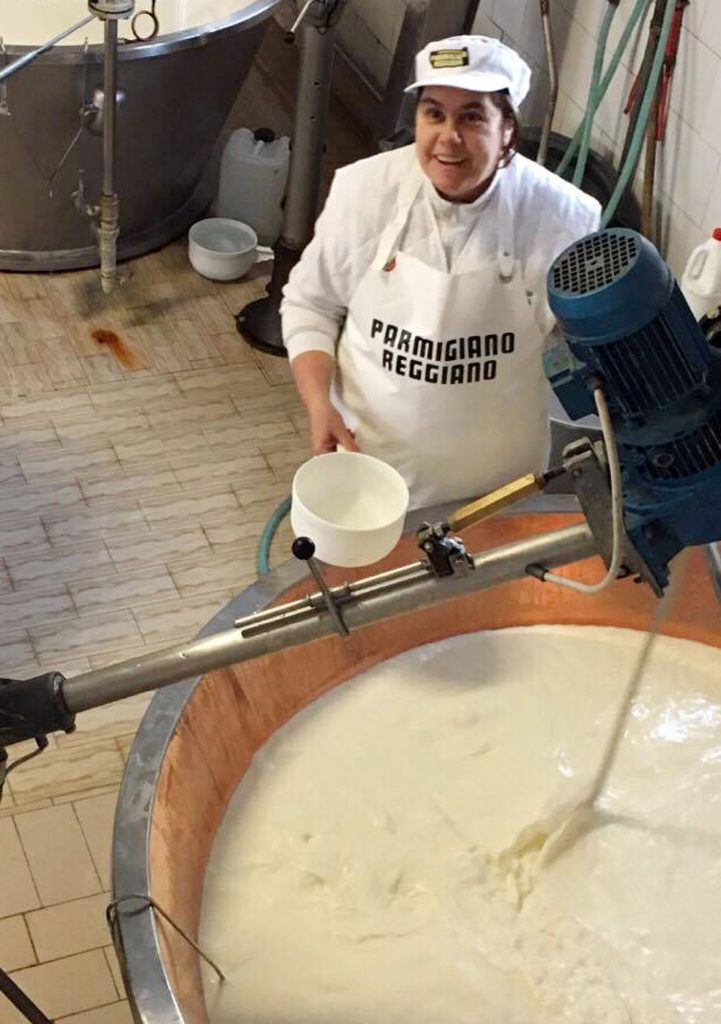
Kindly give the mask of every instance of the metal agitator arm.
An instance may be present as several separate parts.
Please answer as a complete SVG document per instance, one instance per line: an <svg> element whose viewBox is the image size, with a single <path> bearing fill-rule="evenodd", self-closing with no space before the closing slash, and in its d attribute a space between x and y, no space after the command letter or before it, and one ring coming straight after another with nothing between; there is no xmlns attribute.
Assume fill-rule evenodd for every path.
<svg viewBox="0 0 721 1024"><path fill-rule="evenodd" d="M77 713L243 661L302 644L334 633L338 628L336 618L329 609L330 600L347 631L476 590L481 590L524 576L531 566L558 567L593 555L597 549L590 527L582 524L515 542L474 556L465 555L465 567L442 577L426 557L397 569L337 587L319 590L306 598L273 607L237 621L233 629L67 679L55 672L27 680L0 680L0 752L9 745L29 739L41 740L48 732L72 730Z"/></svg>

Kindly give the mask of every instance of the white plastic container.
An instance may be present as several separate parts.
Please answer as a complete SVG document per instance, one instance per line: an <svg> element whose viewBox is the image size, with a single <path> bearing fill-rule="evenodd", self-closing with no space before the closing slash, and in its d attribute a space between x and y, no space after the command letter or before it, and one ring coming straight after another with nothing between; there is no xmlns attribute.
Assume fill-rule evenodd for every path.
<svg viewBox="0 0 721 1024"><path fill-rule="evenodd" d="M716 228L709 239L694 249L690 256L682 277L681 289L691 309L698 320L716 309L721 303L721 228Z"/></svg>
<svg viewBox="0 0 721 1024"><path fill-rule="evenodd" d="M283 216L282 205L288 177L290 149L288 137L275 138L271 130L261 128L254 133L245 127L232 133L225 148L221 162L219 190L216 207L218 217L240 220L255 229L260 245L271 246L276 242L281 232Z"/></svg>
<svg viewBox="0 0 721 1024"><path fill-rule="evenodd" d="M318 456L303 464L295 474L292 490L291 523L295 536L307 536L314 542L316 557L329 564L344 567L364 566L377 561L392 551L400 538L409 502L409 492L406 483L395 469L378 459L361 453L338 451Z"/></svg>
<svg viewBox="0 0 721 1024"><path fill-rule="evenodd" d="M246 274L257 259L257 237L254 230L246 224L228 218L210 218L198 222L192 226L189 232L188 249L190 263L198 273L209 279L217 281L230 281L239 279Z"/></svg>

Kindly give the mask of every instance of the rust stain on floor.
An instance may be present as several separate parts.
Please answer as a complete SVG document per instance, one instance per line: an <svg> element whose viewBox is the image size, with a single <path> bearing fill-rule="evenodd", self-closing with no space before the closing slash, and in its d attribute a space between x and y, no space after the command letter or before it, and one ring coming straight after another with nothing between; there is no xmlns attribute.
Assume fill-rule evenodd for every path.
<svg viewBox="0 0 721 1024"><path fill-rule="evenodd" d="M133 370L146 368L142 359L113 331L99 328L91 332L92 338L100 345L110 350L121 366L126 369Z"/></svg>

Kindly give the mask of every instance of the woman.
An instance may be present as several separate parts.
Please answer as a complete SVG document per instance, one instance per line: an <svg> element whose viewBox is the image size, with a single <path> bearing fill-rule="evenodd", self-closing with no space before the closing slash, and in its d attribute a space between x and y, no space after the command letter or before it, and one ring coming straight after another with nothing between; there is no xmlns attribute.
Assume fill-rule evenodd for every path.
<svg viewBox="0 0 721 1024"><path fill-rule="evenodd" d="M599 203L514 151L518 140L517 109L529 90L530 69L514 51L495 39L463 35L430 44L416 57L416 145L364 159L338 171L312 240L286 286L282 309L283 333L296 384L309 414L312 446L316 454L341 446L373 454L395 466L408 482L413 507L484 493L521 474L543 470L548 446L547 387L541 353L554 321L546 300L545 277L550 264L567 245L598 228Z"/></svg>

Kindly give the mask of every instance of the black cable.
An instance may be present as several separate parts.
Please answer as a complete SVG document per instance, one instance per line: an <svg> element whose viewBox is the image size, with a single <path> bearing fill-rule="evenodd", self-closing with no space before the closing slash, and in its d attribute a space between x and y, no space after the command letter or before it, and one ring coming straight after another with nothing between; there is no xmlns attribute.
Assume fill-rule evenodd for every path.
<svg viewBox="0 0 721 1024"><path fill-rule="evenodd" d="M7 973L0 968L0 991L31 1024L53 1024L19 987L13 981Z"/></svg>

